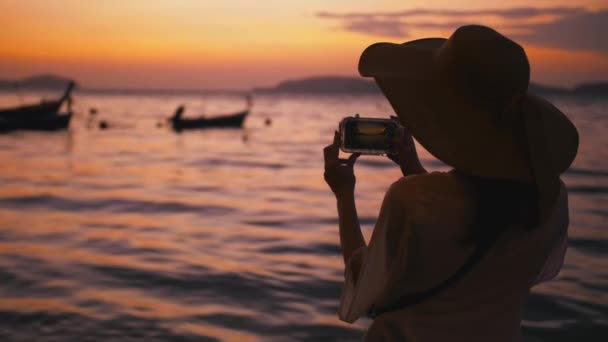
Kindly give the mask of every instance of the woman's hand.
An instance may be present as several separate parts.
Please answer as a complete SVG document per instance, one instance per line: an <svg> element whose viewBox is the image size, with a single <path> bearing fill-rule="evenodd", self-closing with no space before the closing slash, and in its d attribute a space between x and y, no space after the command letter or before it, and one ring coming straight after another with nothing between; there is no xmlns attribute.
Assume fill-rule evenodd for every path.
<svg viewBox="0 0 608 342"><path fill-rule="evenodd" d="M399 124L396 134L392 139L391 144L395 152L394 154L387 154L387 157L397 164L401 169L404 176L415 174L427 173L419 160L414 140L409 130L401 124ZM399 120L395 117L391 118L395 120Z"/></svg>
<svg viewBox="0 0 608 342"><path fill-rule="evenodd" d="M333 143L324 148L324 156L325 166L324 179L332 191L338 199L344 198L346 196L353 196L356 179L354 174L353 167L356 160L361 154L356 153L352 154L348 159L339 159L339 136L338 132L335 132Z"/></svg>
<svg viewBox="0 0 608 342"><path fill-rule="evenodd" d="M353 170L354 163L360 154L356 153L351 155L348 159L339 159L339 135L336 131L332 145L325 146L324 151L325 171L324 176L325 180L335 195L337 200L338 218L340 239L340 243L345 265L356 250L365 246L365 241L361 232L354 197L355 178Z"/></svg>
<svg viewBox="0 0 608 342"><path fill-rule="evenodd" d="M393 137L391 141L391 146L395 152L394 154L387 154L387 157L397 164L397 165L402 166L404 161L407 159L408 155L412 153L416 153L416 149L414 141L412 136L408 129L399 123L396 133ZM397 119L394 117L390 117L394 120Z"/></svg>

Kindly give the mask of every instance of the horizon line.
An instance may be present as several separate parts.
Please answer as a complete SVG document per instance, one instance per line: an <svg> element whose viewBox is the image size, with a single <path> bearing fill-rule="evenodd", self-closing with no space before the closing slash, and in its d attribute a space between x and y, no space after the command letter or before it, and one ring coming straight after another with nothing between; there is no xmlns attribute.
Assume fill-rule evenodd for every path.
<svg viewBox="0 0 608 342"><path fill-rule="evenodd" d="M115 87L91 86L82 85L74 78L62 76L50 73L42 73L26 76L16 80L4 79L0 79L0 81L18 83L28 79L43 76L50 76L68 81L71 80L77 83L75 90L87 92L112 92L135 93L139 92L160 93L222 93L245 94L253 92L257 90L270 90L276 88L285 82L292 81L299 81L315 79L332 78L355 79L374 83L373 79L360 76L350 75L314 75L302 77L287 78L277 82L273 85L265 86L261 85L244 88L183 88L179 87L173 88L149 87L139 87L119 86ZM573 90L583 85L602 83L608 83L608 80L590 80L579 82L571 86L564 86L538 82L530 80L529 85L534 85L549 88L555 88L567 90ZM55 90L54 86L44 86L38 87L37 86L21 89L24 90L34 90L38 91L45 90ZM1 93L10 90L9 88L0 88Z"/></svg>

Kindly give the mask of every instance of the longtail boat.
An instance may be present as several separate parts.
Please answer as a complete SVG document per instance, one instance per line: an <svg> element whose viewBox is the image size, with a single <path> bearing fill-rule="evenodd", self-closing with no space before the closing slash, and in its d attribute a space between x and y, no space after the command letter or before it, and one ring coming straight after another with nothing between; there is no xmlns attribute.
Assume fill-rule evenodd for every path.
<svg viewBox="0 0 608 342"><path fill-rule="evenodd" d="M66 129L69 127L69 123L72 116L71 112L63 114L59 114L41 115L34 118L26 118L4 119L0 118L0 132L6 132L18 130L52 131Z"/></svg>
<svg viewBox="0 0 608 342"><path fill-rule="evenodd" d="M169 120L174 130L179 131L186 129L222 128L238 128L242 127L244 121L250 112L250 109L252 105L252 100L250 96L247 96L247 109L235 113L220 115L212 117L182 118L185 109L183 105L178 107L173 116Z"/></svg>
<svg viewBox="0 0 608 342"><path fill-rule="evenodd" d="M0 110L0 120L11 120L15 119L22 121L29 119L33 119L42 116L56 115L64 102L68 100L75 85L75 82L69 82L62 96L56 100L44 101L38 104L28 105L5 109Z"/></svg>

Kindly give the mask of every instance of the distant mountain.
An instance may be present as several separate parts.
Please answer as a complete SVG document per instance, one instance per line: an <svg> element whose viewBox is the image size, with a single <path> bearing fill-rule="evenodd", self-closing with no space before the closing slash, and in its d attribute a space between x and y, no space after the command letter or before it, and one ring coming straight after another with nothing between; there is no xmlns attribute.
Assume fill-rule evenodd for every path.
<svg viewBox="0 0 608 342"><path fill-rule="evenodd" d="M602 96L608 96L608 82L595 82L593 83L586 83L576 86L572 91L574 94L579 95Z"/></svg>
<svg viewBox="0 0 608 342"><path fill-rule="evenodd" d="M278 93L301 94L380 94L379 88L372 80L352 77L326 76L315 77L296 80L289 80L279 83L276 87L268 88L255 88L253 92L262 93ZM547 96L581 96L608 97L608 82L595 82L582 84L571 89L537 84L532 82L529 87L529 91L536 94Z"/></svg>
<svg viewBox="0 0 608 342"><path fill-rule="evenodd" d="M567 96L600 97L608 97L608 82L590 82L578 85L573 88L564 88L533 84L535 83L530 84L529 91L541 95L552 96L550 95L559 96Z"/></svg>
<svg viewBox="0 0 608 342"><path fill-rule="evenodd" d="M380 94L380 90L373 81L366 79L349 77L333 76L323 76L294 80L289 80L279 83L276 87L268 88L255 88L253 92L264 93L279 93L312 94Z"/></svg>
<svg viewBox="0 0 608 342"><path fill-rule="evenodd" d="M60 76L48 74L42 75L37 75L19 80L0 80L0 89L15 89L15 87L26 89L64 89L70 81L70 79Z"/></svg>
<svg viewBox="0 0 608 342"><path fill-rule="evenodd" d="M542 95L569 95L572 91L566 88L545 85L541 85L533 82L529 84L528 91L535 94Z"/></svg>

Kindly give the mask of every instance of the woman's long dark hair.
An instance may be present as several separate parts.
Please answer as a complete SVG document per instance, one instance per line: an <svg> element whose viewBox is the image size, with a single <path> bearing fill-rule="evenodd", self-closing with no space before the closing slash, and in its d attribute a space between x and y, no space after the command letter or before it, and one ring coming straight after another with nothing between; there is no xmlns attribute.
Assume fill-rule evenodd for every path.
<svg viewBox="0 0 608 342"><path fill-rule="evenodd" d="M538 193L534 182L493 179L465 174L459 172L458 174L464 177L473 190L476 202L476 207L472 222L468 233L463 242L478 244L491 242L506 230L517 227L527 230L532 230L536 228L539 222Z"/></svg>

